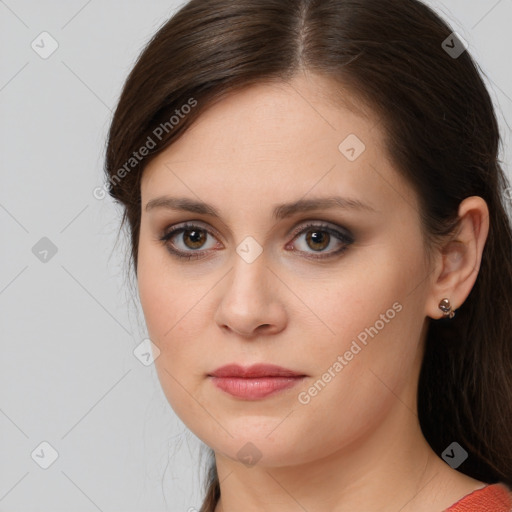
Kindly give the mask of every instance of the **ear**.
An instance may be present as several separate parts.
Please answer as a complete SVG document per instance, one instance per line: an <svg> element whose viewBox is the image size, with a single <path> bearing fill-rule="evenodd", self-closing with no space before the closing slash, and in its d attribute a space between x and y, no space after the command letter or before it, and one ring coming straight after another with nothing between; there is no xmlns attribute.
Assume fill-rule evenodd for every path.
<svg viewBox="0 0 512 512"><path fill-rule="evenodd" d="M461 202L458 213L459 225L456 235L440 249L435 259L436 263L434 271L432 285L426 305L426 315L434 319L443 318L443 312L439 308L439 302L444 298L449 299L453 312L464 303L474 285L479 271L484 247L489 229L489 212L487 204L483 198L476 196L471 196Z"/></svg>

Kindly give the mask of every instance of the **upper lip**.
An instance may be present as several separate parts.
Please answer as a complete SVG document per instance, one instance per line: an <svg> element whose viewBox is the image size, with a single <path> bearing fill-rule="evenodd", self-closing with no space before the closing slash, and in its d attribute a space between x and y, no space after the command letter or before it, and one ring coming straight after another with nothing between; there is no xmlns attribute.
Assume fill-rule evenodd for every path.
<svg viewBox="0 0 512 512"><path fill-rule="evenodd" d="M229 364L218 368L213 372L209 374L209 376L218 377L231 377L246 378L269 377L297 377L305 375L276 365L259 363L248 367L246 367L236 364Z"/></svg>

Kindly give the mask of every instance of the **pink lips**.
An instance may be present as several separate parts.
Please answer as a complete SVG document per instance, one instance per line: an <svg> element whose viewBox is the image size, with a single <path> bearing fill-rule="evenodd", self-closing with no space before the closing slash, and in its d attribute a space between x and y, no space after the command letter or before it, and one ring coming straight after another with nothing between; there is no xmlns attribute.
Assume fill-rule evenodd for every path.
<svg viewBox="0 0 512 512"><path fill-rule="evenodd" d="M265 364L256 364L245 368L236 364L231 364L219 368L209 375L216 386L222 390L238 398L249 400L263 398L270 395L291 387L302 381L305 375L278 366Z"/></svg>

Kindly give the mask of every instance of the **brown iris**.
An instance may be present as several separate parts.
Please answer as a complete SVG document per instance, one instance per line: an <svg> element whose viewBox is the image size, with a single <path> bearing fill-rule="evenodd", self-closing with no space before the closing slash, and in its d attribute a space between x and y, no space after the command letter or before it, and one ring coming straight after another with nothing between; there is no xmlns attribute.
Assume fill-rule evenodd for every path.
<svg viewBox="0 0 512 512"><path fill-rule="evenodd" d="M321 250L328 246L330 241L330 236L328 233L320 231L309 231L306 237L308 244L311 242L317 247L309 246L315 250Z"/></svg>
<svg viewBox="0 0 512 512"><path fill-rule="evenodd" d="M192 245L185 243L190 249L198 249L203 245L205 241L206 235L204 230L190 229L185 229L183 232L183 237L184 241L188 239L192 240Z"/></svg>

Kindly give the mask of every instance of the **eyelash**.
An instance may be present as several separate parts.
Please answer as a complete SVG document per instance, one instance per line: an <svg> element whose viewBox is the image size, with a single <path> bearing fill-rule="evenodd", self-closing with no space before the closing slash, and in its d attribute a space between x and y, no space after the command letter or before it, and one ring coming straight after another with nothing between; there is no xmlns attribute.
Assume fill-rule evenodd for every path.
<svg viewBox="0 0 512 512"><path fill-rule="evenodd" d="M333 236L345 245L342 248L334 252L327 253L327 256L312 255L306 256L306 258L316 260L323 260L342 255L354 241L351 235L344 233L333 228L329 225L322 223L310 223L297 229L292 233L293 237L292 242L301 235L314 229L320 232L324 232ZM197 230L205 232L213 236L211 231L197 224L185 223L163 234L159 239L171 254L176 257L183 260L200 259L205 258L201 254L208 251L193 250L184 252L171 248L170 240L179 234L191 230ZM303 253L306 251L296 251Z"/></svg>

